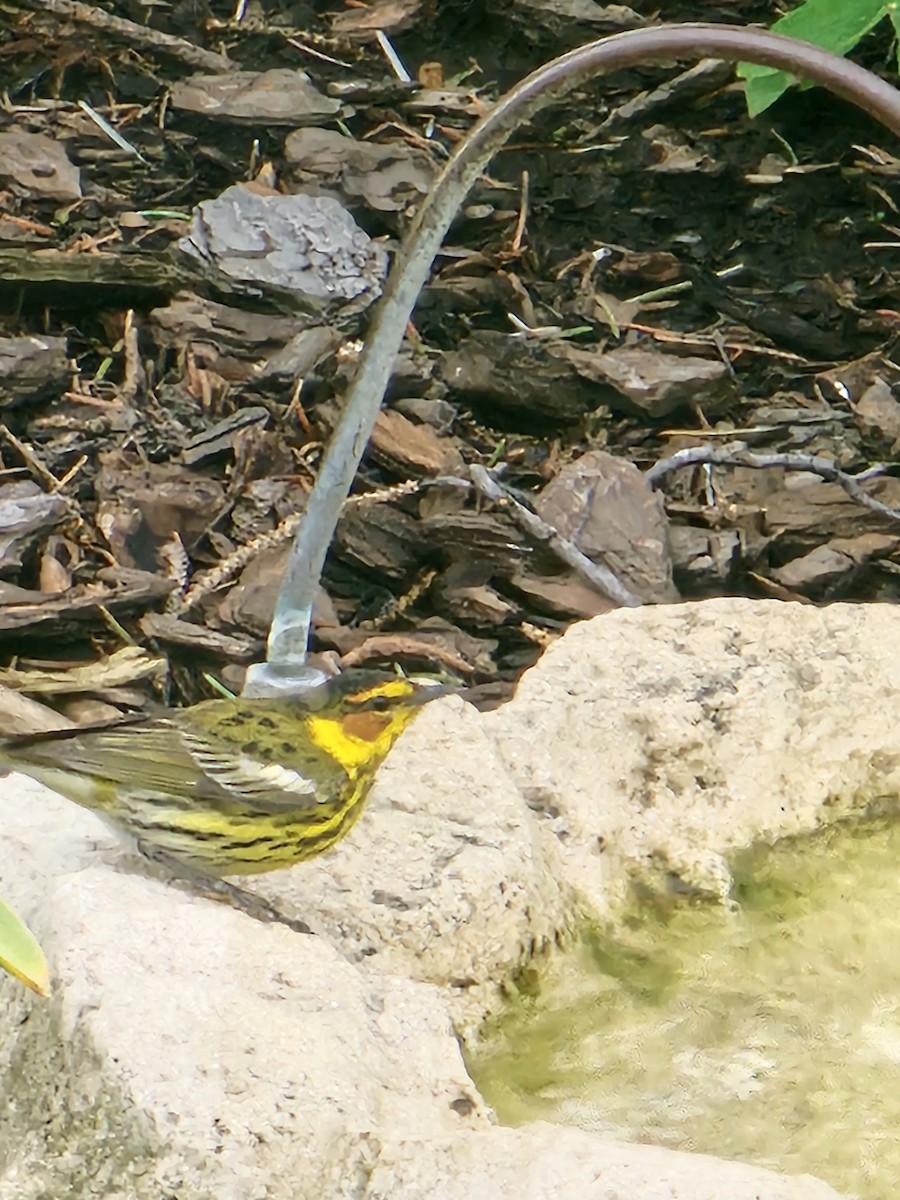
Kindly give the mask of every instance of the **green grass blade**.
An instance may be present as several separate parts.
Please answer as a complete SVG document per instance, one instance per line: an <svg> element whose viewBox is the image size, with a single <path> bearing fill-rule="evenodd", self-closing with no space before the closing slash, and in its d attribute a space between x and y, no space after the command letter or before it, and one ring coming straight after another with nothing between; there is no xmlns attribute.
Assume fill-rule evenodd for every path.
<svg viewBox="0 0 900 1200"><path fill-rule="evenodd" d="M44 997L50 994L48 966L42 950L33 936L13 910L0 899L0 966L27 986Z"/></svg>

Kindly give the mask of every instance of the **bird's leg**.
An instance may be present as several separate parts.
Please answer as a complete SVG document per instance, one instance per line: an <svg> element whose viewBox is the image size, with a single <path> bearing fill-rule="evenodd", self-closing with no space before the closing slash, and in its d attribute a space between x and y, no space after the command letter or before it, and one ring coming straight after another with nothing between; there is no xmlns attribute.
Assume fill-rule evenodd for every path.
<svg viewBox="0 0 900 1200"><path fill-rule="evenodd" d="M263 898L247 891L216 876L212 876L155 847L139 841L138 848L141 854L149 860L166 868L176 879L189 885L191 889L207 898L230 904L254 919L269 923L280 923L299 933L310 935L314 932L302 921L286 916Z"/></svg>

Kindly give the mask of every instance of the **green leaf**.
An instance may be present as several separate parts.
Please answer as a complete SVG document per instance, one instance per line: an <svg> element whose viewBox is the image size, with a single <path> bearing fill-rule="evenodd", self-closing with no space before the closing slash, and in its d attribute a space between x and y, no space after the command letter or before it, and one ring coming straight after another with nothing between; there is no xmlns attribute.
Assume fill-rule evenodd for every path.
<svg viewBox="0 0 900 1200"><path fill-rule="evenodd" d="M0 966L33 990L45 997L50 995L48 966L43 953L36 940L14 911L0 899Z"/></svg>
<svg viewBox="0 0 900 1200"><path fill-rule="evenodd" d="M848 52L889 12L896 25L896 0L806 0L803 4L775 22L770 29L774 32L809 42L842 56ZM745 89L748 111L751 116L756 116L768 107L795 81L793 77L783 72L752 64L740 64L738 72L746 81Z"/></svg>
<svg viewBox="0 0 900 1200"><path fill-rule="evenodd" d="M888 4L888 14L894 29L895 36L897 39L897 53L898 71L900 71L900 0L891 0Z"/></svg>

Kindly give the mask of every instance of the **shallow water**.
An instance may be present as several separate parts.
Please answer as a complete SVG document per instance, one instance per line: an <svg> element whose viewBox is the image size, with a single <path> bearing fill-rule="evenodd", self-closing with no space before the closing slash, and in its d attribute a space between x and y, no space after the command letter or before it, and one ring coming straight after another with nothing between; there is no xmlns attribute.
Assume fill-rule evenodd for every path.
<svg viewBox="0 0 900 1200"><path fill-rule="evenodd" d="M614 940L595 935L549 964L537 996L518 1000L469 1064L476 1081L506 1124L541 1118L625 1138L738 1158L789 1173L810 1172L861 1200L895 1200L900 1191L900 826L895 820L834 827L814 837L748 855L737 865L736 912L697 905L644 908Z"/></svg>

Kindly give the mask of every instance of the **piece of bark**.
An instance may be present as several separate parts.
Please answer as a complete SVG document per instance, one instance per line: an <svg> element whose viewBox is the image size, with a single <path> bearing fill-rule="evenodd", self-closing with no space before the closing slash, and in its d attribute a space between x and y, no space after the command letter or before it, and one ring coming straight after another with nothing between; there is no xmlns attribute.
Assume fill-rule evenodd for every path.
<svg viewBox="0 0 900 1200"><path fill-rule="evenodd" d="M79 170L71 162L62 143L46 135L14 129L0 134L0 183L16 197L36 202L45 201L69 203L81 199L82 193Z"/></svg>
<svg viewBox="0 0 900 1200"><path fill-rule="evenodd" d="M72 373L68 355L67 341L64 337L25 336L0 338L0 408L52 399L69 386Z"/></svg>
<svg viewBox="0 0 900 1200"><path fill-rule="evenodd" d="M600 386L599 400L615 411L658 419L684 407L700 406L706 412L713 412L725 406L734 396L736 386L727 365L720 360L670 354L655 349L636 346L624 346L605 353L572 345L566 355L580 375Z"/></svg>
<svg viewBox="0 0 900 1200"><path fill-rule="evenodd" d="M668 521L661 496L653 490L641 471L629 461L601 451L590 451L564 467L535 500L534 507L539 516L591 560L605 565L629 591L648 603L673 602L679 598L672 577L672 563L668 543Z"/></svg>
<svg viewBox="0 0 900 1200"><path fill-rule="evenodd" d="M431 426L414 423L395 409L381 409L367 451L375 460L410 477L427 477L460 472L462 466L462 458L455 440L439 436Z"/></svg>
<svg viewBox="0 0 900 1200"><path fill-rule="evenodd" d="M538 422L574 422L603 403L597 388L582 378L569 360L565 349L544 341L518 339L490 331L481 331L463 340L456 351L447 352L444 359L443 376L454 400L490 414L495 412L516 429Z"/></svg>
<svg viewBox="0 0 900 1200"><path fill-rule="evenodd" d="M275 68L264 72L233 71L226 74L196 75L174 83L171 89L171 103L173 108L216 120L239 123L298 126L332 120L341 110L341 103L318 92L306 71L286 68Z"/></svg>
<svg viewBox="0 0 900 1200"><path fill-rule="evenodd" d="M36 733L49 732L73 727L74 722L52 709L14 690L0 685L0 735L7 737L26 736Z"/></svg>
<svg viewBox="0 0 900 1200"><path fill-rule="evenodd" d="M17 480L0 487L0 575L10 575L20 570L24 559L55 529L73 515L73 509L69 499L59 494L48 494L30 480Z"/></svg>
<svg viewBox="0 0 900 1200"><path fill-rule="evenodd" d="M285 141L284 151L290 177L303 188L314 184L332 191L351 206L361 204L381 214L401 212L420 201L429 191L437 171L436 164L425 151L401 142L360 142L335 130L308 127L291 133Z"/></svg>
<svg viewBox="0 0 900 1200"><path fill-rule="evenodd" d="M189 553L225 504L225 490L221 483L178 463L150 463L129 452L115 451L102 457L96 484L98 504L97 523L107 540L117 561L123 565L153 571L162 565L160 550L177 534Z"/></svg>
<svg viewBox="0 0 900 1200"><path fill-rule="evenodd" d="M251 661L258 659L264 648L263 642L259 639L238 636L224 633L167 614L147 613L140 621L141 630L147 636L169 645L176 645L206 655L215 655L233 661Z"/></svg>
<svg viewBox="0 0 900 1200"><path fill-rule="evenodd" d="M617 604L603 595L572 570L568 570L556 575L539 575L526 568L515 573L509 580L509 587L528 604L532 610L560 619L589 619L617 608Z"/></svg>

